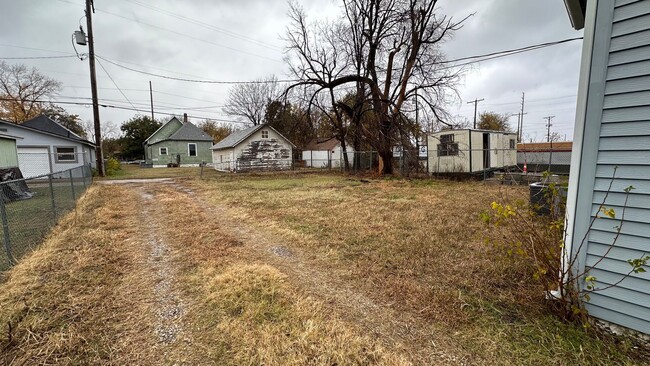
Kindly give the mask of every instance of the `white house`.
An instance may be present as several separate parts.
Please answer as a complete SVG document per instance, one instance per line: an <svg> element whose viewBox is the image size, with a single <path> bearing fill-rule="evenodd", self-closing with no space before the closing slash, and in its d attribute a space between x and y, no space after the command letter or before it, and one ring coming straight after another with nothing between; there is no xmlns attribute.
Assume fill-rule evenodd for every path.
<svg viewBox="0 0 650 366"><path fill-rule="evenodd" d="M339 140L333 137L326 139L315 139L309 142L305 147L302 153L302 159L305 163L305 167L328 168L339 168L344 166L344 157L341 144ZM346 145L346 153L350 165L352 166L354 159L354 150L348 145Z"/></svg>
<svg viewBox="0 0 650 366"><path fill-rule="evenodd" d="M216 170L236 172L258 170L274 170L291 169L293 165L293 150L296 146L269 125L262 124L242 130L235 131L212 147L212 161Z"/></svg>
<svg viewBox="0 0 650 366"><path fill-rule="evenodd" d="M95 166L95 145L79 136L46 116L41 116L20 124L0 120L0 132L20 138L16 141L18 157L18 165L24 177L26 178L44 175L85 165Z"/></svg>
<svg viewBox="0 0 650 366"><path fill-rule="evenodd" d="M650 0L565 0L572 23L576 29L584 28L584 36L567 204L567 231L565 241L567 250L576 261L576 266L571 269L579 273L586 271L595 278L596 291L591 293L585 307L591 316L650 335L650 268L645 266L646 273L629 273L632 268L627 261L650 255ZM601 205L616 211L616 218L608 218L597 214ZM634 187L628 195L625 191L627 187ZM583 290L587 284L579 283Z"/></svg>
<svg viewBox="0 0 650 366"><path fill-rule="evenodd" d="M516 133L499 131L470 129L461 129L457 130L445 130L428 134L428 163L429 173L474 173L511 167L517 165Z"/></svg>

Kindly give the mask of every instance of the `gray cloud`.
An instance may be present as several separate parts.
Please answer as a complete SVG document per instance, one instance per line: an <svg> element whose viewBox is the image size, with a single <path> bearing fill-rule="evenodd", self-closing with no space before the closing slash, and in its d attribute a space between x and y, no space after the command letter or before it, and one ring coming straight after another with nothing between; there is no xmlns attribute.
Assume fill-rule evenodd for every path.
<svg viewBox="0 0 650 366"><path fill-rule="evenodd" d="M284 0L195 1L185 2L168 0L152 2L141 0L96 0L97 12L94 16L97 53L111 60L117 60L132 68L179 77L219 80L250 80L274 73L282 79L288 68L282 63L284 42L280 39L288 25L287 4ZM580 56L581 41L472 65L459 88L463 103L449 108L455 113L472 119L473 107L464 103L475 98L485 98L479 109L515 113L523 90L527 97L527 133L540 136L544 133L542 116L555 115L554 128L563 133L572 134ZM469 0L461 1L444 0L440 2L442 11L458 19L475 12L453 39L442 45L449 59L519 47L582 35L572 30L562 1ZM82 0L33 0L29 1L5 1L0 16L0 57L61 55L52 51L73 53L70 36L78 26L84 7ZM155 101L161 111L180 114L186 111L196 116L229 119L219 108L190 109L224 104L229 86L185 83L142 75L102 62L118 85L138 108L148 109L148 81L153 81ZM88 63L71 58L51 60L27 60L23 62L61 81L65 85L60 97L90 97ZM339 1L300 1L312 19L324 19L337 17ZM100 68L98 72L100 97L122 105L129 105ZM121 122L133 116L133 112L101 109L102 120ZM68 110L90 120L92 113L88 107L66 106ZM203 26L177 18L184 17L200 21ZM6 45L43 49L48 51L22 49ZM80 52L87 52L86 47L79 47Z"/></svg>

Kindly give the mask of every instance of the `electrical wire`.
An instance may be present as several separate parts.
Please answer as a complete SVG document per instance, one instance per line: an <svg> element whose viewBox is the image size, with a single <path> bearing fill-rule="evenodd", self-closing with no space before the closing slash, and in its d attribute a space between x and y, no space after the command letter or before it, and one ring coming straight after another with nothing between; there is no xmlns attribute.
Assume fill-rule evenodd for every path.
<svg viewBox="0 0 650 366"><path fill-rule="evenodd" d="M230 31L199 20L188 17L151 5L134 0L122 0L142 7L186 22L220 33L242 40L249 42L253 44L277 51L281 51L282 47L270 45L266 42L260 41L253 38Z"/></svg>
<svg viewBox="0 0 650 366"><path fill-rule="evenodd" d="M69 56L43 56L23 57L0 57L0 60L24 60L43 59L56 59L71 58L75 58L78 56L74 56L73 55Z"/></svg>
<svg viewBox="0 0 650 366"><path fill-rule="evenodd" d="M450 63L467 60L478 58L482 58L487 57L500 55L501 57L510 53L518 53L518 51L526 51L538 49L570 42L583 39L583 37L575 37L573 38L556 41L537 44L514 49L495 52L479 55L470 56L459 58L453 60L443 61L438 62L439 64Z"/></svg>
<svg viewBox="0 0 650 366"><path fill-rule="evenodd" d="M73 105L90 107L93 104L90 102L76 102L68 101L46 100L28 100L24 102L39 103L53 103L67 105ZM105 108L133 111L144 113L149 113L150 110L117 105L104 103L98 103L98 106ZM191 118L204 119L208 119L213 120L219 122L229 123L244 124L249 124L249 122L230 120L218 118L202 116L192 115L187 116ZM177 114L157 111L154 113L158 114L172 116L177 116ZM15 101L15 99L9 98L0 98L0 101Z"/></svg>
<svg viewBox="0 0 650 366"><path fill-rule="evenodd" d="M106 14L133 22L156 29L181 36L191 39L234 51L252 56L259 57L268 60L281 63L283 61L268 57L258 54L242 50L210 41L199 38L183 33L172 30L162 27L140 21L136 19L130 18L101 9L97 9L97 11Z"/></svg>
<svg viewBox="0 0 650 366"><path fill-rule="evenodd" d="M112 77L110 75L100 60L97 60L98 63L105 73L125 99L134 109L136 108L133 104L125 94L119 87Z"/></svg>
<svg viewBox="0 0 650 366"><path fill-rule="evenodd" d="M265 81L223 81L207 80L191 79L181 78L165 75L160 74L152 73L145 71L139 70L125 66L110 60L96 54L95 57L103 60L114 65L127 70L151 76L179 81L195 83L218 84L225 84L229 85L238 84L262 84L276 82L296 82L301 81L296 79L283 80Z"/></svg>

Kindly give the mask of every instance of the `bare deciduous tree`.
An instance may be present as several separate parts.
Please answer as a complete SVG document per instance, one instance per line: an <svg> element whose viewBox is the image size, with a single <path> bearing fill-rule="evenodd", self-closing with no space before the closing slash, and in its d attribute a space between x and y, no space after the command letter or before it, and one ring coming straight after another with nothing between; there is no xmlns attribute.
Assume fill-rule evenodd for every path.
<svg viewBox="0 0 650 366"><path fill-rule="evenodd" d="M29 69L27 66L21 64L11 65L0 60L0 118L2 118L16 123L20 123L38 116L48 103L44 103L43 99L52 97L59 91L61 84L57 81L44 75L34 68Z"/></svg>
<svg viewBox="0 0 650 366"><path fill-rule="evenodd" d="M309 25L301 8L292 3L290 13L292 24L287 31L288 47L294 57L290 59L291 73L301 80L288 88L311 86L313 95L327 92L333 105L345 111L345 107L339 103L344 91L356 90L355 103L346 110L354 123L360 123L363 113L372 112L372 118L366 118L358 130L373 148L377 150L381 160L381 174L393 174L392 149L394 145L409 143L407 114L412 113L415 98L439 120L444 121L447 116L444 106L450 97L456 95L454 88L458 80L460 71L447 67L439 45L461 27L463 20L457 22L435 11L438 0L343 0L344 20L334 25L324 24Z"/></svg>
<svg viewBox="0 0 650 366"><path fill-rule="evenodd" d="M225 113L231 116L244 118L255 126L263 123L264 115L268 103L276 99L277 95L277 78L273 75L262 79L259 79L249 83L235 85L230 89L227 101L227 105L224 109Z"/></svg>

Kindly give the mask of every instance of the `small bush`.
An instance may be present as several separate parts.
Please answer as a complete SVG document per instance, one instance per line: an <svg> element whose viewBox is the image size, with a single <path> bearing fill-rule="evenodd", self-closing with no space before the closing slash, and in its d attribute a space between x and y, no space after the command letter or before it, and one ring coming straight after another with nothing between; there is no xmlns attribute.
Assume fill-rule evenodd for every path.
<svg viewBox="0 0 650 366"><path fill-rule="evenodd" d="M107 159L105 170L107 176L111 176L115 175L118 171L121 171L121 165L119 161L114 157L111 157Z"/></svg>

